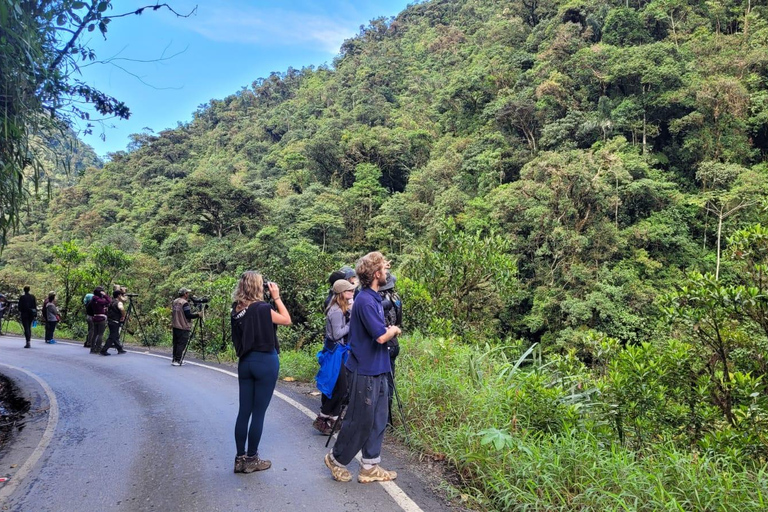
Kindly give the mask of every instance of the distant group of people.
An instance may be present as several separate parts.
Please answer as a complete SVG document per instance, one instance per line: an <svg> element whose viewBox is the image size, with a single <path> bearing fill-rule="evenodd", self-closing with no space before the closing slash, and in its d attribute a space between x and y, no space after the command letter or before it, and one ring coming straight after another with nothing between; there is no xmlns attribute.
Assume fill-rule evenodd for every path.
<svg viewBox="0 0 768 512"><path fill-rule="evenodd" d="M372 252L359 259L354 270L348 267L332 274L328 281L331 287L326 303L326 325L324 347L318 357L321 366L317 381L322 392L320 412L312 425L323 434L331 435L335 426L342 425L332 451L325 456L324 461L334 479L343 482L351 481L352 476L346 467L361 449L362 459L357 481L364 483L394 480L398 474L380 467L382 442L387 425L391 420L391 396L393 388L393 364L399 348L396 341L402 330L397 324L402 318L401 304L394 290L395 277L389 272L390 264L380 252ZM235 473L247 473L268 469L272 463L260 457L259 448L265 414L276 384L279 367L276 325L290 325L291 318L282 301L277 283L267 283L274 307L265 301L263 276L254 272L244 272L236 287L231 315L232 337L238 359L239 409L235 425L236 454L234 468ZM339 418L346 402L346 413L342 422Z"/></svg>
<svg viewBox="0 0 768 512"><path fill-rule="evenodd" d="M117 354L126 354L120 339L120 331L126 319L126 309L124 305L126 289L118 285L114 285L111 299L102 286L97 286L92 293L86 294L83 299L88 329L84 346L90 349L90 353L105 356L110 355L109 350L113 347L117 349ZM104 332L108 329L109 333L106 342L103 341Z"/></svg>

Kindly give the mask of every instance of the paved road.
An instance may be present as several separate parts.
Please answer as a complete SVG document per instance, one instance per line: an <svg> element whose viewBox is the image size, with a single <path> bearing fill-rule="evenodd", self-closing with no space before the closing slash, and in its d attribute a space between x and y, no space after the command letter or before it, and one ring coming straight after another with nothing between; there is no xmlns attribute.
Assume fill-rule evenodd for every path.
<svg viewBox="0 0 768 512"><path fill-rule="evenodd" d="M260 453L274 463L269 471L247 474L233 474L234 447L233 430L237 407L237 382L230 368L216 365L172 367L167 357L137 351L106 357L90 354L80 345L64 343L49 345L34 339L32 349L24 349L19 337L0 337L0 372L17 382L33 405L25 426L8 449L0 454L0 477L8 477L7 483L0 483L0 511L223 511L246 510L269 511L310 510L314 512L370 510L383 511L430 511L447 510L403 464L384 452L385 466L399 471L396 483L378 484L341 483L333 481L323 463L325 439L311 428L314 401L279 385L268 411ZM355 461L349 467L355 474Z"/></svg>

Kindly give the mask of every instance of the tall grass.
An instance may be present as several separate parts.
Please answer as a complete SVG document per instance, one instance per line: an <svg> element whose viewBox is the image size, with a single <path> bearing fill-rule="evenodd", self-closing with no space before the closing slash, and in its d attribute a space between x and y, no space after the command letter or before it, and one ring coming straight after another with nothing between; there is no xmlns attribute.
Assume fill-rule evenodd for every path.
<svg viewBox="0 0 768 512"><path fill-rule="evenodd" d="M414 448L450 462L460 476L464 489L482 509L534 511L673 510L677 511L720 510L746 511L767 510L768 474L766 467L747 460L733 460L721 455L706 455L659 439L638 451L632 451L613 438L607 425L589 409L595 405L587 380L578 375L563 375L538 363L528 364L535 355L528 353L524 362L497 349L479 349L443 339L430 340L417 335L403 340L397 384L406 408Z"/></svg>

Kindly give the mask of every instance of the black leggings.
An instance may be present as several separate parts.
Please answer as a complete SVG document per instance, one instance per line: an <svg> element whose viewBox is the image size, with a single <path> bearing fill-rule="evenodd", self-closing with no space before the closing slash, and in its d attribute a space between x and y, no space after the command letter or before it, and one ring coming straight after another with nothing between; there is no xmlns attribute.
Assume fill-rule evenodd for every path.
<svg viewBox="0 0 768 512"><path fill-rule="evenodd" d="M251 352L240 358L238 366L239 402L239 409L235 426L235 441L238 456L246 454L250 456L257 455L260 441L262 434L265 415L275 387L279 371L279 360L276 351L269 352ZM246 438L248 442L248 448L246 453Z"/></svg>

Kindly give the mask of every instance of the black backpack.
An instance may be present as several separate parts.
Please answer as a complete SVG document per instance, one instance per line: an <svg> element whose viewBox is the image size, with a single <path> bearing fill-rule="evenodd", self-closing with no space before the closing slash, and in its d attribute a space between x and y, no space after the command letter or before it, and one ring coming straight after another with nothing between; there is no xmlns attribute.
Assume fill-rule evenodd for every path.
<svg viewBox="0 0 768 512"><path fill-rule="evenodd" d="M93 306L93 299L91 299L85 306L85 311L88 316L92 316L94 315Z"/></svg>

